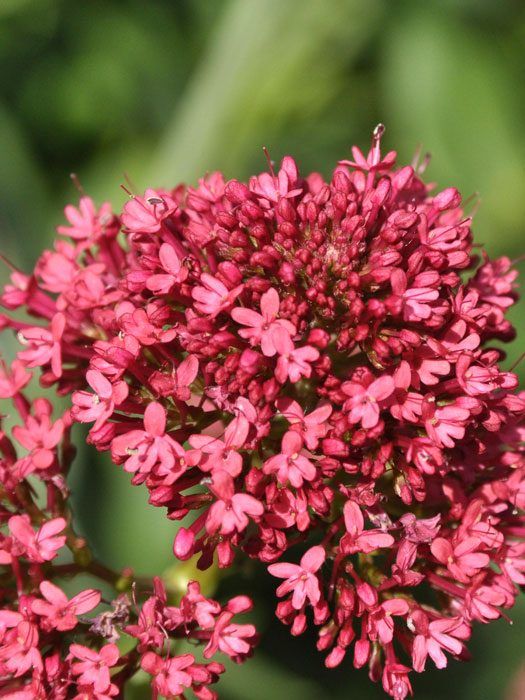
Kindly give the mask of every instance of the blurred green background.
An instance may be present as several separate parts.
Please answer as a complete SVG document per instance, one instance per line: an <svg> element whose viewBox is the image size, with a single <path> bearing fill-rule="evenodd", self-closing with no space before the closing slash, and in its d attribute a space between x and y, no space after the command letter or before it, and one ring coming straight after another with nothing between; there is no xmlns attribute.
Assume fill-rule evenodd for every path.
<svg viewBox="0 0 525 700"><path fill-rule="evenodd" d="M304 172L312 168L328 174L338 158L347 157L351 143L367 147L372 127L381 120L387 127L384 146L398 150L401 161L408 162L419 145L434 155L426 175L443 187L456 184L466 196L479 195L480 207L475 220L476 238L494 255L519 256L524 253L525 211L525 3L521 0L207 0L87 0L0 0L0 246L15 263L29 270L42 247L50 244L64 204L77 198L68 173L76 172L88 194L121 205L125 197L119 186L127 174L138 191L147 186L169 186L220 167L228 176L245 177L266 167L261 148L265 144L276 161L286 153L294 154ZM251 563L218 583L219 592L253 589L264 639L256 659L227 673L220 685L223 700L383 698L383 693L347 664L336 672L325 671L311 638L294 639L273 619L274 583ZM101 558L117 566L132 565L139 573L159 573L172 563L171 542L175 525L146 505L145 490L131 488L125 475L87 449L78 458L72 478L80 529L91 537ZM412 679L419 700L522 700L525 695L508 694L509 681L525 657L523 602L513 614L515 626L503 622L477 630L472 647L475 658L470 664L452 664L447 672L430 672ZM524 305L512 312L514 321L525 334ZM522 352L520 339L509 350L508 366ZM132 700L150 695L138 686L128 692Z"/></svg>

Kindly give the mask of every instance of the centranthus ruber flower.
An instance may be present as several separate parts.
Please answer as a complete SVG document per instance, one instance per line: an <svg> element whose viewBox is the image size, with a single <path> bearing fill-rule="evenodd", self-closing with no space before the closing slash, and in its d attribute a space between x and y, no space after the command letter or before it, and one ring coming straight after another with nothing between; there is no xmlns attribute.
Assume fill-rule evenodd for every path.
<svg viewBox="0 0 525 700"><path fill-rule="evenodd" d="M8 524L9 530L14 540L15 546L15 551L19 551L21 555L26 557L31 561L38 563L52 560L56 556L59 549L64 545L66 538L64 535L58 535L63 531L66 526L66 521L62 518L56 518L44 523L36 532L33 528L29 516L25 515L16 515L9 518Z"/></svg>
<svg viewBox="0 0 525 700"><path fill-rule="evenodd" d="M78 622L78 616L92 610L100 603L101 597L100 592L93 589L87 589L69 599L60 588L48 581L43 581L39 587L44 600L36 599L31 604L31 611L41 617L43 629L55 629L59 631L65 631L74 629Z"/></svg>
<svg viewBox="0 0 525 700"><path fill-rule="evenodd" d="M273 357L277 352L273 336L274 330L280 327L292 337L296 332L295 326L289 321L285 319L277 319L280 305L278 293L273 287L263 294L260 301L261 314L247 308L237 307L231 310L231 317L239 324L247 327L238 331L242 338L248 339L252 345L260 345L264 356Z"/></svg>
<svg viewBox="0 0 525 700"><path fill-rule="evenodd" d="M281 453L271 457L263 464L263 471L267 474L276 473L278 482L283 485L289 481L291 485L297 488L302 486L303 481L312 481L316 475L316 470L315 466L307 457L302 450L303 445L301 437L297 432L289 431L283 437L281 448Z"/></svg>
<svg viewBox="0 0 525 700"><path fill-rule="evenodd" d="M277 595L281 597L292 592L292 606L297 610L301 610L307 601L314 606L321 600L321 591L317 573L325 561L325 551L323 547L315 546L308 550L301 559L299 565L288 563L279 563L270 565L267 570L275 577L286 579L277 589Z"/></svg>
<svg viewBox="0 0 525 700"><path fill-rule="evenodd" d="M383 376L372 381L367 387L354 382L348 382L342 385L342 389L346 395L350 397L345 404L345 409L349 411L348 416L349 423L361 423L363 428L367 429L375 427L379 421L380 415L380 410L379 403L385 401L393 394L395 386L393 378L388 376Z"/></svg>
<svg viewBox="0 0 525 700"><path fill-rule="evenodd" d="M509 257L492 260L473 243L472 216L454 186L436 192L423 180L423 165L396 166L396 152L381 153L384 126L377 126L367 153L354 146L351 159L340 159L328 179L317 173L302 175L291 156L243 182L213 172L194 184L133 194L119 213L82 195L78 208L70 205L52 249L43 251L32 271L13 270L0 298L0 327L20 342L18 354L9 367L0 360L0 397L10 402L4 414L15 415L14 429L0 428L0 562L3 567L0 618L0 693L26 700L103 699L126 696L129 680L141 669L150 679L152 697L188 695L214 700L213 686L225 669L219 655L240 662L250 657L258 639L253 625L237 617L252 607L243 594L223 603L205 596L196 580L176 594L157 577L147 581L98 561L77 527L67 481L80 433L71 432L75 422L91 424L87 442L110 456L174 523L173 555L200 570L258 559L278 579L276 616L295 636L314 626L327 669L352 662L396 700L412 695L411 674L467 658L472 627L506 618L525 582L525 395L513 370L502 369L503 345L516 335L507 313L517 299L517 273ZM177 654L179 640L204 647L202 655ZM46 390L46 398L29 398L27 387L32 378ZM76 578L87 574L100 583L86 591ZM67 403L58 414L55 396ZM126 634L125 652L115 645ZM95 586L109 592L100 600Z"/></svg>
<svg viewBox="0 0 525 700"><path fill-rule="evenodd" d="M213 474L213 479L208 488L218 497L208 512L206 523L206 528L210 535L217 532L222 535L228 535L235 531L242 532L248 526L249 517L256 518L261 516L265 510L261 502L247 494L234 492L234 483L232 478L226 471L216 470Z"/></svg>

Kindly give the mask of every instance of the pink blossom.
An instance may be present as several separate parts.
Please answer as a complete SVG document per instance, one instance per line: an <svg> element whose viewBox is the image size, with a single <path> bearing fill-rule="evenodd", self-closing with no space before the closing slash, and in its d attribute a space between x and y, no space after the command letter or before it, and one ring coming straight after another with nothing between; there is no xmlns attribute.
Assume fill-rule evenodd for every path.
<svg viewBox="0 0 525 700"><path fill-rule="evenodd" d="M184 691L192 686L193 680L192 675L187 671L195 662L195 658L190 654L185 654L180 656L168 658L164 658L148 650L141 658L141 665L142 669L154 677L153 684L152 684L155 691L164 697L178 697L182 695Z"/></svg>
<svg viewBox="0 0 525 700"><path fill-rule="evenodd" d="M389 376L383 376L373 381L366 387L360 384L353 382L347 382L343 384L342 388L346 395L350 397L346 402L344 407L348 412L348 419L350 423L355 424L360 422L365 430L376 426L380 418L380 408L379 404L389 398L394 391L395 387L394 380Z"/></svg>
<svg viewBox="0 0 525 700"><path fill-rule="evenodd" d="M70 659L79 659L71 664L71 670L74 676L78 676L77 683L92 686L96 693L102 693L107 692L111 685L110 674L110 668L116 665L120 656L118 648L115 644L106 644L98 652L85 646L78 644L70 644Z"/></svg>
<svg viewBox="0 0 525 700"><path fill-rule="evenodd" d="M353 554L357 552L369 553L377 549L389 547L395 542L394 538L390 535L378 529L364 530L364 519L362 511L358 504L354 501L348 500L344 506L344 519L346 530L346 534L342 537L340 545L342 551L346 554Z"/></svg>
<svg viewBox="0 0 525 700"><path fill-rule="evenodd" d="M313 605L317 605L322 597L317 572L325 561L326 552L322 546L316 546L309 549L302 557L299 565L288 563L271 564L268 568L269 573L276 577L286 579L277 589L277 596L282 597L292 592L292 605L297 610L301 610L307 600Z"/></svg>
<svg viewBox="0 0 525 700"><path fill-rule="evenodd" d="M184 458L186 453L179 443L166 434L166 423L167 417L165 408L159 403L151 401L146 408L144 414L144 430L132 430L112 440L111 451L113 456L116 461L124 463L125 470L132 473L138 472L142 474L148 474L154 467L158 474L170 475L173 480L185 471Z"/></svg>
<svg viewBox="0 0 525 700"><path fill-rule="evenodd" d="M78 391L74 393L72 399L73 403L72 414L74 418L80 422L90 422L95 421L94 430L104 424L108 417L112 415L116 406L120 405L127 397L129 391L126 382L118 381L113 384L97 370L88 370L86 374L86 381L95 393L91 393L84 391Z"/></svg>
<svg viewBox="0 0 525 700"><path fill-rule="evenodd" d="M393 292L402 298L403 315L404 321L417 321L421 319L428 319L432 312L431 302L437 300L440 292L436 289L423 286L417 286L417 278L414 280L415 286L411 288L407 288L408 284L406 275L401 269L395 269L391 276L391 284ZM435 275L438 281L439 276Z"/></svg>
<svg viewBox="0 0 525 700"><path fill-rule="evenodd" d="M233 480L227 472L216 469L213 474L213 480L209 488L216 495L217 499L210 508L206 521L206 530L211 534L218 532L222 535L229 535L233 532L242 532L248 526L249 518L258 518L264 513L264 506L252 496L242 493L235 493Z"/></svg>
<svg viewBox="0 0 525 700"><path fill-rule="evenodd" d="M269 458L263 465L263 469L264 473L269 474L276 473L279 483L284 485L289 481L292 486L299 488L302 486L304 480L311 481L316 477L316 470L315 466L302 452L303 443L299 434L293 431L289 431L283 436L281 447L282 452Z"/></svg>
<svg viewBox="0 0 525 700"><path fill-rule="evenodd" d="M378 639L383 644L389 644L392 640L394 636L394 623L393 616L403 616L407 615L409 608L407 601L401 598L394 598L385 601L373 609L368 618L368 634L372 640Z"/></svg>
<svg viewBox="0 0 525 700"><path fill-rule="evenodd" d="M8 522L9 529L20 552L31 561L39 563L52 560L56 555L59 549L63 547L67 538L62 535L58 535L66 526L66 521L62 518L55 518L46 522L35 532L30 522L29 516L25 515L15 515L10 518Z"/></svg>
<svg viewBox="0 0 525 700"><path fill-rule="evenodd" d="M19 333L19 338L22 343L29 346L28 349L19 352L18 356L22 360L30 367L42 366L50 362L53 373L56 377L60 377L62 373L62 358L61 341L64 331L66 323L66 319L63 313L56 313L52 320L50 332L46 329L35 327L29 328L25 328L24 331Z"/></svg>
<svg viewBox="0 0 525 700"><path fill-rule="evenodd" d="M275 372L275 377L280 383L284 383L289 379L292 383L296 383L303 377L310 378L312 371L310 363L318 359L319 351L315 348L309 345L299 348L294 348L294 344L287 330L281 326L273 326L272 333L272 338L274 347L279 355Z"/></svg>
<svg viewBox="0 0 525 700"><path fill-rule="evenodd" d="M59 234L71 237L76 240L82 240L91 239L95 242L112 222L113 218L111 210L111 205L107 202L102 204L98 212L91 197L81 197L78 209L71 205L66 206L65 211L65 215L70 225L68 226L58 226L57 230Z"/></svg>
<svg viewBox="0 0 525 700"><path fill-rule="evenodd" d="M13 397L25 386L30 382L32 374L26 371L24 363L19 360L14 360L9 371L1 359L0 361L0 398L4 399Z"/></svg>
<svg viewBox="0 0 525 700"><path fill-rule="evenodd" d="M242 293L243 285L240 285L230 290L218 279L204 272L201 277L202 286L196 286L192 292L192 296L195 301L194 306L201 313L209 316L213 318L221 312L230 308L235 300Z"/></svg>
<svg viewBox="0 0 525 700"><path fill-rule="evenodd" d="M253 624L244 624L232 623L233 612L223 611L220 615L216 622L209 642L203 652L204 658L209 658L218 650L238 662L251 652L256 639L256 630Z"/></svg>
<svg viewBox="0 0 525 700"><path fill-rule="evenodd" d="M174 286L182 283L187 277L188 272L186 268L182 267L181 261L176 251L173 246L167 243L163 243L159 250L159 262L164 272L148 276L146 283L147 288L158 295L167 295Z"/></svg>
<svg viewBox="0 0 525 700"><path fill-rule="evenodd" d="M249 340L252 345L260 345L264 356L273 357L277 352L273 337L274 328L281 327L292 337L296 332L295 326L290 322L284 319L278 319L280 303L278 293L274 288L271 288L261 296L260 305L261 313L242 307L235 307L231 312L232 318L238 323L248 327L238 331L240 336Z"/></svg>
<svg viewBox="0 0 525 700"><path fill-rule="evenodd" d="M314 449L318 446L319 440L327 434L328 430L328 426L326 422L330 416L333 410L330 404L321 405L313 411L306 415L301 407L296 401L284 397L277 400L276 405L281 414L286 418L290 425L292 430L297 430L301 435L308 449Z"/></svg>
<svg viewBox="0 0 525 700"><path fill-rule="evenodd" d="M463 646L461 639L461 620L453 618L449 619L445 618L429 621L426 615L420 611L416 611L411 616L409 624L413 626L416 633L412 650L412 656L414 668L418 673L424 671L427 657L430 656L437 668L441 669L447 667L447 659L444 653L446 651L457 656L461 653Z"/></svg>
<svg viewBox="0 0 525 700"><path fill-rule="evenodd" d="M122 222L125 227L132 231L139 231L145 233L155 233L159 231L164 220L170 217L177 210L177 205L171 196L166 193L157 191L152 189L147 189L143 197L133 196L131 200L124 205L124 210L122 216Z"/></svg>
<svg viewBox="0 0 525 700"><path fill-rule="evenodd" d="M480 544L480 540L474 537L468 537L462 540L458 544L452 545L446 538L438 537L432 542L431 547L432 553L440 563L444 564L455 579L464 583L468 583L471 577L475 575L479 570L487 566L490 561L488 554L478 551Z"/></svg>
<svg viewBox="0 0 525 700"><path fill-rule="evenodd" d="M470 417L470 413L467 409L457 405L451 404L428 412L429 414L425 421L425 426L428 434L438 447L453 447L456 440L461 440L465 434L465 425Z"/></svg>
<svg viewBox="0 0 525 700"><path fill-rule="evenodd" d="M14 426L13 435L21 445L30 451L29 458L34 469L45 469L52 465L55 455L55 449L61 440L64 432L64 421L59 419L53 423L51 420L52 404L45 399L36 399L33 405L35 416L28 415L24 426Z"/></svg>
<svg viewBox="0 0 525 700"><path fill-rule="evenodd" d="M43 581L39 587L44 600L37 599L32 602L31 609L37 615L44 618L44 626L48 629L55 629L59 631L65 631L74 629L78 622L78 616L90 611L99 604L101 597L100 592L92 589L86 589L69 600L63 591L49 581Z"/></svg>

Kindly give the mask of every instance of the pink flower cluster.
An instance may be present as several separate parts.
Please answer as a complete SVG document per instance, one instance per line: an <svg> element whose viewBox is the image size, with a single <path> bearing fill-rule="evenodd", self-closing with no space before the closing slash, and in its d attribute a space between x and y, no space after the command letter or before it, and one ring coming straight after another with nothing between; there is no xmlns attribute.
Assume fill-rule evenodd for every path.
<svg viewBox="0 0 525 700"><path fill-rule="evenodd" d="M464 659L473 622L487 623L505 615L525 581L525 394L517 392L517 376L500 368L503 352L492 343L511 340L515 333L505 314L517 297L511 260L480 260L472 253L471 221L453 187L433 195L415 167L395 168L395 152L381 156L379 126L367 156L354 147L352 160L340 161L328 183L316 172L302 179L291 157L245 184L213 172L193 187L149 191L128 201L119 217L83 196L78 210L69 206L55 246L41 255L31 275L15 270L0 299L6 309L26 311L35 321L19 321L19 313L3 316L3 325L16 331L24 349L0 378L0 396L13 398L24 423L13 435L29 452L19 460L3 437L2 481L8 502L3 511L10 533L2 539L2 561L11 565L17 586L6 604L3 660L15 625L26 625L16 644L37 650L35 616L47 607L25 602L26 582L45 580L46 563L62 543L65 484L56 446L69 435L71 421L92 423L88 441L131 474L132 484L145 484L151 505L166 508L169 519L185 521L174 537L174 555L182 561L198 554L200 568L230 566L238 554L259 559L280 582L277 615L297 636L310 624L319 626L318 647L332 668L347 658L357 667L368 665L370 676L395 700L411 695L410 671L422 672L430 661L442 669L450 656ZM191 686L201 698L211 697L206 685L222 670L214 662L201 667L190 654L173 658L159 652L167 636L180 629L206 643L205 657L219 649L238 661L251 652L254 628L230 622L232 614L246 610L248 601L235 599L223 609L201 597L194 583L178 608L168 606L159 582L131 630L142 668L152 675L154 692L171 698ZM37 679L76 678L86 697L110 697L121 672L107 671L123 662L112 642L93 651L73 643L66 659L45 661L33 650L14 675L31 671ZM71 412L53 424L50 404L40 399L30 407L21 394L33 367L41 368L41 384L73 399ZM48 486L47 512L61 515L35 531L36 513L24 511L28 477L38 475ZM53 601L68 621L96 595L85 591L78 602ZM304 542L308 548L297 564L289 548ZM20 613L11 608L18 593Z"/></svg>
<svg viewBox="0 0 525 700"><path fill-rule="evenodd" d="M202 595L197 581L190 582L178 605L171 605L161 580L134 582L131 571L115 572L93 560L86 541L75 534L67 499L68 493L65 478L73 455L69 441L71 424L68 412L55 422L51 421L50 404L41 398L29 403L21 392L19 374L15 363L11 372L4 368L5 395L11 395L25 427L17 426L13 429L13 441L0 432L1 470L2 481L0 515L4 533L0 533L0 560L2 579L0 591L0 698L12 700L103 700L124 695L126 681L141 668L151 676L152 697L181 698L190 688L199 700L212 700L218 696L210 687L224 671L224 666L215 660L208 661L219 651L239 663L250 655L257 640L254 625L237 623L234 617L251 609L251 601L243 596L232 599L224 606ZM121 591L128 590L110 604L102 600L100 590L84 589L69 598L63 590L65 580L88 573ZM176 643L182 641L205 645L202 663L191 653L176 653ZM123 632L138 641L125 654L116 643ZM38 478L46 496L38 500L34 486ZM15 440L28 451L17 460ZM85 617L96 608L100 611L95 617Z"/></svg>

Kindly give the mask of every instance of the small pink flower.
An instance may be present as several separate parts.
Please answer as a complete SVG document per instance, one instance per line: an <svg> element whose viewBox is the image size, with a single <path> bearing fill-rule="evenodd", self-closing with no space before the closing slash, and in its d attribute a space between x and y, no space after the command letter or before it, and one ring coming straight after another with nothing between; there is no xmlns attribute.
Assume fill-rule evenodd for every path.
<svg viewBox="0 0 525 700"><path fill-rule="evenodd" d="M164 697L181 697L185 691L192 686L193 680L192 675L187 671L195 662L195 658L190 654L185 654L180 656L164 658L148 650L142 657L141 662L141 668L153 677L153 681L152 686L155 692Z"/></svg>
<svg viewBox="0 0 525 700"><path fill-rule="evenodd" d="M394 623L393 616L404 616L408 613L409 609L407 601L401 598L392 598L383 602L372 610L368 618L367 632L372 640L378 639L383 644L388 644L393 640L394 634Z"/></svg>
<svg viewBox="0 0 525 700"><path fill-rule="evenodd" d="M161 192L151 189L147 189L143 197L135 196L124 205L124 210L121 218L124 226L131 231L135 231L145 233L156 233L161 229L163 221L168 218L176 211L177 205L173 198L165 192Z"/></svg>
<svg viewBox="0 0 525 700"><path fill-rule="evenodd" d="M80 660L71 664L71 670L74 676L78 676L77 683L92 686L96 693L102 693L107 692L111 685L110 673L109 669L117 664L120 655L118 647L114 644L107 644L102 647L99 652L79 644L71 644L69 650L70 651L69 658Z"/></svg>
<svg viewBox="0 0 525 700"><path fill-rule="evenodd" d="M461 628L462 624L460 619L449 619L445 618L434 620L430 622L425 614L419 611L414 611L409 621L409 627L413 628L416 634L412 650L413 669L418 672L424 671L427 657L430 656L438 669L446 668L447 664L447 659L444 653L446 651L456 656L460 654L463 648L463 644L458 637L462 632Z"/></svg>
<svg viewBox="0 0 525 700"><path fill-rule="evenodd" d="M164 272L149 276L146 281L146 287L155 294L160 295L167 295L173 287L182 283L187 278L188 270L182 266L181 261L176 251L173 246L167 243L163 243L159 250L159 262Z"/></svg>
<svg viewBox="0 0 525 700"><path fill-rule="evenodd" d="M468 409L456 405L453 404L437 408L435 410L429 409L429 416L425 418L425 425L428 435L435 443L438 447L454 447L455 440L461 440L465 434L465 426L470 417L470 413Z"/></svg>
<svg viewBox="0 0 525 700"><path fill-rule="evenodd" d="M34 469L45 469L52 465L55 458L55 448L61 441L64 431L64 421L59 419L53 423L51 419L52 405L45 399L36 399L33 404L34 416L28 415L24 426L14 426L13 434L17 441L31 453L28 457Z"/></svg>
<svg viewBox="0 0 525 700"><path fill-rule="evenodd" d="M394 543L394 538L390 535L378 529L364 530L364 519L362 511L359 505L355 501L349 500L344 504L344 520L347 533L342 538L340 543L341 549L345 554L353 554L357 552L370 553L377 549L389 547Z"/></svg>
<svg viewBox="0 0 525 700"><path fill-rule="evenodd" d="M276 473L279 483L284 485L289 481L292 486L299 489L302 485L304 480L309 481L315 480L316 472L315 466L302 452L303 445L301 437L297 432L289 431L283 437L281 446L282 452L269 458L263 465L263 471L267 474L271 474Z"/></svg>
<svg viewBox="0 0 525 700"><path fill-rule="evenodd" d="M380 408L379 403L384 401L392 395L395 389L394 381L392 377L386 375L374 380L366 387L360 384L353 382L347 382L342 385L342 390L350 397L345 403L344 408L348 412L348 419L350 423L355 424L360 422L365 430L375 427L379 421L380 417Z"/></svg>
<svg viewBox="0 0 525 700"><path fill-rule="evenodd" d="M333 410L332 406L329 403L321 405L309 414L305 414L300 405L295 401L286 397L276 400L276 405L281 414L287 419L291 426L291 430L296 430L302 437L308 449L315 449L318 445L319 439L324 437L328 430L327 421Z"/></svg>
<svg viewBox="0 0 525 700"><path fill-rule="evenodd" d="M417 276L414 282L414 287L408 288L407 276L401 269L395 269L391 276L391 284L393 292L402 299L403 315L404 320L410 322L416 322L422 319L428 319L432 312L431 302L436 301L439 297L439 291L433 288L422 286L418 286L418 281ZM439 283L439 277L436 272L435 278Z"/></svg>
<svg viewBox="0 0 525 700"><path fill-rule="evenodd" d="M479 539L474 537L467 537L454 545L448 540L439 536L431 543L431 551L435 558L441 563L446 566L453 577L459 581L466 583L481 569L485 568L490 563L490 558L488 554L484 552L477 551L481 543Z"/></svg>
<svg viewBox="0 0 525 700"><path fill-rule="evenodd" d="M28 367L35 367L44 365L50 362L53 373L56 377L62 377L62 354L61 343L66 323L66 319L63 313L57 313L51 321L50 330L39 327L26 328L18 334L19 340L29 348L18 353L18 357L27 364Z"/></svg>
<svg viewBox="0 0 525 700"><path fill-rule="evenodd" d="M238 662L251 653L254 644L257 638L255 626L251 624L244 624L232 623L233 613L228 611L223 611L218 618L216 622L208 644L203 651L203 656L208 659L218 650Z"/></svg>
<svg viewBox="0 0 525 700"><path fill-rule="evenodd" d="M212 484L208 488L218 497L210 508L206 521L206 529L210 535L217 532L222 535L229 535L235 532L242 532L248 526L249 518L258 518L263 514L264 510L262 503L252 496L244 493L235 493L233 479L226 471L214 471Z"/></svg>
<svg viewBox="0 0 525 700"><path fill-rule="evenodd" d="M2 668L2 675L11 675L16 678L22 676L32 669L37 675L43 668L41 653L38 648L39 642L39 636L37 627L24 619L17 622L11 618L6 619L5 611L0 611L0 632L3 624L12 629L1 639L0 651L0 668Z"/></svg>
<svg viewBox="0 0 525 700"><path fill-rule="evenodd" d="M231 307L236 298L240 295L243 289L243 285L239 285L230 290L218 279L207 273L202 273L200 280L203 286L197 286L192 291L192 296L195 301L194 306L199 312L212 318Z"/></svg>
<svg viewBox="0 0 525 700"><path fill-rule="evenodd" d="M281 326L274 326L272 333L273 344L279 356L275 372L275 377L282 385L289 379L292 383L296 383L303 377L309 378L312 372L312 368L310 364L319 358L319 351L315 348L309 345L299 348L294 348L294 344L287 330Z"/></svg>
<svg viewBox="0 0 525 700"><path fill-rule="evenodd" d="M57 518L50 520L45 523L35 532L30 522L29 516L25 515L15 515L10 518L8 522L9 529L14 539L16 546L20 549L22 554L27 557L30 561L41 563L54 559L59 549L63 547L67 537L57 534L63 531L67 524L63 518Z"/></svg>
<svg viewBox="0 0 525 700"><path fill-rule="evenodd" d="M43 581L40 585L40 591L45 600L34 599L31 605L32 611L44 619L43 625L47 630L55 629L59 631L66 631L74 629L78 622L78 616L90 611L99 604L101 597L100 592L93 589L86 589L69 600L63 591L49 581Z"/></svg>
<svg viewBox="0 0 525 700"><path fill-rule="evenodd" d="M242 448L247 438L250 424L242 413L229 424L224 433L224 440L209 435L199 434L190 436L189 441L192 447L204 454L204 458L199 459L199 467L205 471L224 470L233 477L238 476L242 469L243 459L237 450Z"/></svg>
<svg viewBox="0 0 525 700"><path fill-rule="evenodd" d="M101 205L100 209L97 211L93 201L90 197L81 197L78 209L71 205L66 206L65 211L65 215L71 226L58 226L57 230L59 234L78 240L86 240L91 239L93 242L97 240L114 218L111 211L111 205L107 202Z"/></svg>
<svg viewBox="0 0 525 700"><path fill-rule="evenodd" d="M269 573L279 578L288 579L277 588L277 596L282 597L293 591L292 604L296 610L301 610L307 600L314 606L318 604L321 598L321 593L318 576L316 574L324 562L326 554L324 548L320 546L313 546L302 557L299 565L288 563L278 563L268 566Z"/></svg>
<svg viewBox="0 0 525 700"><path fill-rule="evenodd" d="M151 401L146 408L144 414L144 430L131 430L113 439L111 446L111 453L118 462L123 462L125 470L132 473L138 472L142 474L148 474L154 467L159 475L170 475L173 480L185 471L184 457L186 453L180 444L166 434L166 422L167 418L166 409L159 403Z"/></svg>
<svg viewBox="0 0 525 700"><path fill-rule="evenodd" d="M19 360L14 360L9 371L4 362L0 360L0 399L13 398L22 388L28 384L31 379L31 373L26 370L25 365Z"/></svg>
<svg viewBox="0 0 525 700"><path fill-rule="evenodd" d="M238 323L248 327L237 331L241 337L249 340L252 345L260 345L263 354L268 357L274 356L277 352L273 338L273 330L277 327L281 327L291 336L295 335L297 328L289 321L277 318L279 311L280 303L278 294L275 288L271 288L261 296L260 305L261 313L256 312L251 309L243 307L235 307L231 312L231 317Z"/></svg>
<svg viewBox="0 0 525 700"><path fill-rule="evenodd" d="M74 393L72 399L73 403L72 414L73 418L80 422L90 422L95 421L94 430L102 426L113 413L116 406L120 405L128 396L128 385L122 381L118 381L113 384L100 372L96 370L87 370L86 375L86 381L95 393L91 393L84 391L78 391Z"/></svg>

